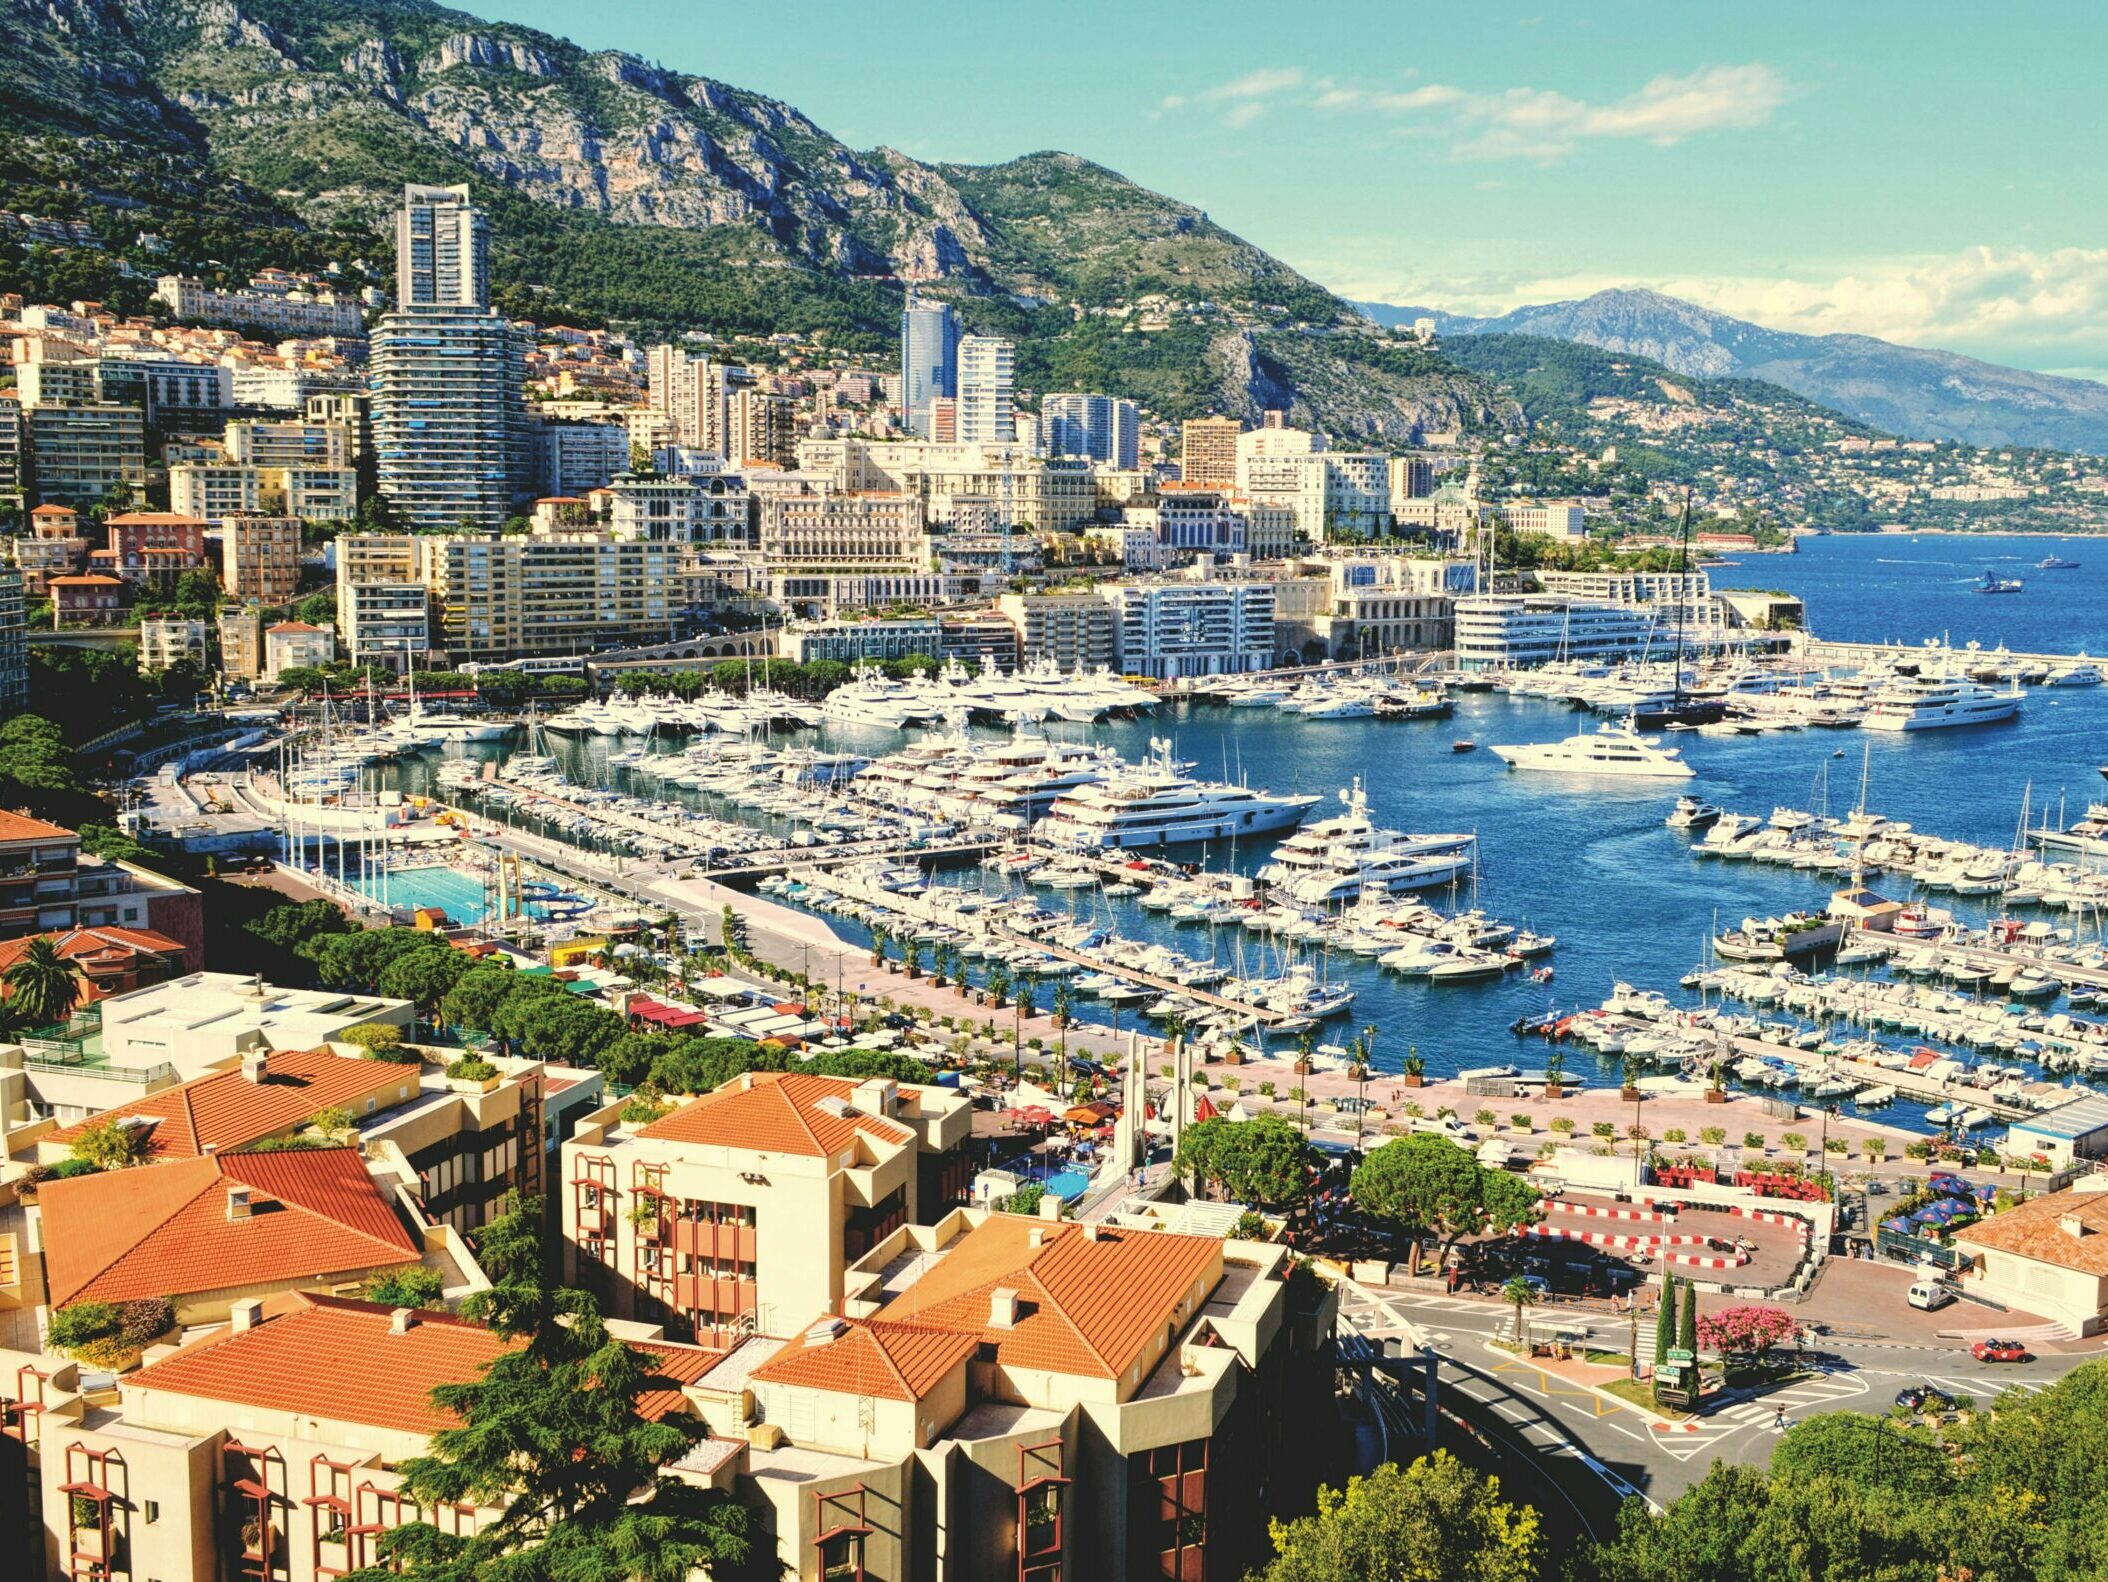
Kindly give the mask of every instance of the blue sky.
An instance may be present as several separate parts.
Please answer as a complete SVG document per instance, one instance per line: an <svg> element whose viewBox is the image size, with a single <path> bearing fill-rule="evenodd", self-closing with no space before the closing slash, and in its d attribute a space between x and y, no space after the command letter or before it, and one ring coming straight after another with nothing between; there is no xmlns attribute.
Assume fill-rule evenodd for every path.
<svg viewBox="0 0 2108 1582"><path fill-rule="evenodd" d="M2108 44L2108 10L2059 0L2002 7L1861 0L1433 7L1341 0L1295 6L1239 0L888 8L815 0L799 6L669 6L644 0L486 0L475 9L783 98L856 147L887 143L919 158L987 162L1046 147L1074 151L1205 209L1217 220L1347 296L1485 312L1627 284L1649 284L1782 329L1863 332L2046 370L2101 376L2108 364L2108 108L2098 66Z"/></svg>

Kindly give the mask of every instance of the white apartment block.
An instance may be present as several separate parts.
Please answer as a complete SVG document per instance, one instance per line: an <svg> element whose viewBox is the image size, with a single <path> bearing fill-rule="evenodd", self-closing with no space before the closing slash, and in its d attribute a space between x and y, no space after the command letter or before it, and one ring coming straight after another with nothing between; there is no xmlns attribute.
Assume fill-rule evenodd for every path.
<svg viewBox="0 0 2108 1582"><path fill-rule="evenodd" d="M1252 503L1286 508L1293 513L1296 535L1317 543L1349 533L1372 538L1391 532L1388 458L1379 453L1311 451L1240 456L1240 485ZM1292 430L1257 430L1239 440L1265 435L1297 434Z"/></svg>
<svg viewBox="0 0 2108 1582"><path fill-rule="evenodd" d="M226 459L231 463L262 467L350 467L354 461L352 435L344 424L291 421L279 422L247 420L228 423L225 432Z"/></svg>
<svg viewBox="0 0 2108 1582"><path fill-rule="evenodd" d="M675 636L682 605L682 547L673 543L620 539L598 530L515 537L488 535L427 536L418 540L422 580L430 591L435 645L446 650L451 662L590 652L610 645L665 641Z"/></svg>
<svg viewBox="0 0 2108 1582"><path fill-rule="evenodd" d="M1175 581L1112 585L1098 591L1114 613L1115 662L1121 673L1167 679L1244 673L1268 668L1274 653L1275 590L1269 581L1215 582Z"/></svg>
<svg viewBox="0 0 2108 1582"><path fill-rule="evenodd" d="M327 629L302 622L288 621L275 624L263 632L263 679L275 682L286 670L301 667L322 667L335 659L336 649L334 634Z"/></svg>
<svg viewBox="0 0 2108 1582"><path fill-rule="evenodd" d="M1015 345L999 337L966 335L958 343L957 437L963 444L1008 444L1015 440Z"/></svg>
<svg viewBox="0 0 2108 1582"><path fill-rule="evenodd" d="M618 420L584 420L552 417L543 412L530 426L536 489L545 496L579 496L605 486L629 470L632 440L626 423Z"/></svg>
<svg viewBox="0 0 2108 1582"><path fill-rule="evenodd" d="M208 662L208 627L204 620L178 617L162 618L148 617L140 621L140 670L150 672L165 669L180 660L189 660L203 670Z"/></svg>
<svg viewBox="0 0 2108 1582"><path fill-rule="evenodd" d="M250 288L220 289L188 276L168 275L157 280L157 295L173 317L203 323L267 330L295 337L354 336L364 333L364 314L355 296L323 292L275 291Z"/></svg>
<svg viewBox="0 0 2108 1582"><path fill-rule="evenodd" d="M1587 532L1584 508L1579 501L1522 501L1500 507L1500 516L1517 535L1543 535L1560 542L1578 542L1586 538Z"/></svg>
<svg viewBox="0 0 2108 1582"><path fill-rule="evenodd" d="M1018 629L1020 659L1027 664L1048 659L1063 671L1090 670L1111 666L1116 658L1116 610L1097 594L1004 593L995 600L997 610Z"/></svg>
<svg viewBox="0 0 2108 1582"><path fill-rule="evenodd" d="M183 463L169 469L171 510L215 523L242 514L283 515L307 521L350 521L357 513L357 471L352 465L263 467L231 464Z"/></svg>

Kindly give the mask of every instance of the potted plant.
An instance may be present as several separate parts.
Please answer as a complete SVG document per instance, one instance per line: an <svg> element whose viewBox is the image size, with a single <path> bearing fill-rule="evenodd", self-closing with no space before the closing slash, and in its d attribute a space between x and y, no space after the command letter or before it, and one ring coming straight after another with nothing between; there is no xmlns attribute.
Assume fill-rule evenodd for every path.
<svg viewBox="0 0 2108 1582"><path fill-rule="evenodd" d="M1403 1078L1405 1087L1419 1088L1425 1085L1425 1063L1423 1058L1418 1055L1416 1047L1409 1046L1409 1052L1403 1064Z"/></svg>
<svg viewBox="0 0 2108 1582"><path fill-rule="evenodd" d="M1704 1095L1704 1102L1711 1104L1721 1104L1726 1102L1727 1096L1725 1085L1725 1065L1716 1061L1711 1067L1709 1073L1709 1084Z"/></svg>
<svg viewBox="0 0 2108 1582"><path fill-rule="evenodd" d="M1642 1068L1642 1062L1635 1056L1628 1055L1623 1060L1621 1070L1622 1079L1621 1098L1625 1103L1638 1103L1641 1098L1641 1091L1637 1085Z"/></svg>
<svg viewBox="0 0 2108 1582"><path fill-rule="evenodd" d="M1548 1052L1545 1067L1545 1097L1555 1100L1563 1098L1564 1053L1555 1047Z"/></svg>

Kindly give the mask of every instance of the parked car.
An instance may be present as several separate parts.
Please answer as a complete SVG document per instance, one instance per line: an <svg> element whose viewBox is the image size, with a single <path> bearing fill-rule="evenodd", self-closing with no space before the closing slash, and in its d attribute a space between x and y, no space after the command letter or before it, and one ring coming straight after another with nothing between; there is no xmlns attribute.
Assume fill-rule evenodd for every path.
<svg viewBox="0 0 2108 1582"><path fill-rule="evenodd" d="M1981 1362L2018 1363L2028 1361L2031 1354L2023 1344L2013 1341L1987 1338L1975 1342L1971 1348L1972 1357Z"/></svg>
<svg viewBox="0 0 2108 1582"><path fill-rule="evenodd" d="M1911 1284L1908 1294L1908 1304L1913 1308L1929 1311L1938 1310L1956 1299L1954 1292L1941 1282L1921 1279Z"/></svg>
<svg viewBox="0 0 2108 1582"><path fill-rule="evenodd" d="M1897 1406L1912 1412L1942 1412L1954 1407L1954 1397L1928 1383L1904 1387L1896 1393L1895 1402Z"/></svg>

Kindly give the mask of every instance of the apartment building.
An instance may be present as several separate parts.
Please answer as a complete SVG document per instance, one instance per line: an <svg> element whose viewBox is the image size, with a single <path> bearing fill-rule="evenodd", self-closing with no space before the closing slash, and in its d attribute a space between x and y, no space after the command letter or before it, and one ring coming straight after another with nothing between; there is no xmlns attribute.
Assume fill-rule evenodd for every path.
<svg viewBox="0 0 2108 1582"><path fill-rule="evenodd" d="M579 496L605 486L630 469L631 442L627 424L618 421L556 417L544 409L529 427L534 460L534 487L545 496Z"/></svg>
<svg viewBox="0 0 2108 1582"><path fill-rule="evenodd" d="M1095 393L1061 393L1044 396L1039 416L1041 449L1049 456L1087 459L1116 469L1131 470L1139 466L1139 409L1133 401Z"/></svg>
<svg viewBox="0 0 2108 1582"><path fill-rule="evenodd" d="M626 468L590 497L595 512L619 538L706 544L747 542L751 500L738 476L719 473L698 477L663 474L630 474Z"/></svg>
<svg viewBox="0 0 2108 1582"><path fill-rule="evenodd" d="M276 683L287 670L297 668L321 668L335 659L335 636L329 629L298 621L281 621L267 628L263 635L263 680Z"/></svg>
<svg viewBox="0 0 2108 1582"><path fill-rule="evenodd" d="M827 621L783 628L778 635L778 653L784 658L800 664L823 660L851 663L867 660L890 660L916 656L937 657L943 644L943 625L934 615L886 619Z"/></svg>
<svg viewBox="0 0 2108 1582"><path fill-rule="evenodd" d="M157 295L173 318L265 331L295 337L356 336L364 333L364 309L354 295L323 291L311 293L287 288L269 289L252 282L249 287L228 289L214 288L195 278L167 274L157 281Z"/></svg>
<svg viewBox="0 0 2108 1582"><path fill-rule="evenodd" d="M271 606L287 606L297 597L301 564L301 523L299 517L238 514L223 520L222 583L230 598Z"/></svg>
<svg viewBox="0 0 2108 1582"><path fill-rule="evenodd" d="M1517 535L1541 535L1566 543L1584 541L1587 536L1585 509L1580 501L1523 501L1502 506L1499 511L1502 518Z"/></svg>
<svg viewBox="0 0 2108 1582"><path fill-rule="evenodd" d="M1244 428L1237 419L1226 417L1206 417L1186 421L1182 427L1181 479L1186 483L1217 488L1238 486L1237 445Z"/></svg>
<svg viewBox="0 0 2108 1582"><path fill-rule="evenodd" d="M203 673L209 666L208 625L203 619L174 616L144 617L139 624L140 637L139 664L143 672L158 672L180 661L189 661Z"/></svg>
<svg viewBox="0 0 2108 1582"><path fill-rule="evenodd" d="M94 401L68 405L29 405L23 413L27 483L30 494L40 503L55 503L83 509L101 502L114 486L142 489L147 479L144 416L139 407L123 403Z"/></svg>
<svg viewBox="0 0 2108 1582"><path fill-rule="evenodd" d="M25 579L18 570L0 568L0 717L8 716L27 706L28 694Z"/></svg>
<svg viewBox="0 0 2108 1582"><path fill-rule="evenodd" d="M1015 343L993 336L965 335L958 342L957 438L965 444L1007 444L1015 440Z"/></svg>
<svg viewBox="0 0 2108 1582"><path fill-rule="evenodd" d="M950 305L910 298L904 307L901 323L900 365L902 372L901 404L907 429L922 438L932 438L932 404L939 399L952 399L958 395L959 326Z"/></svg>
<svg viewBox="0 0 2108 1582"><path fill-rule="evenodd" d="M219 463L180 463L170 468L170 500L174 510L220 524L242 514L292 517L307 521L351 521L357 515L357 473L355 467L329 465L266 467Z"/></svg>
<svg viewBox="0 0 2108 1582"><path fill-rule="evenodd" d="M272 422L249 420L228 423L225 430L226 457L231 463L268 468L350 467L354 459L351 433L343 423L298 421Z"/></svg>
<svg viewBox="0 0 2108 1582"><path fill-rule="evenodd" d="M568 531L522 537L459 535L419 540L421 579L429 591L434 643L455 663L546 654L586 653L609 645L667 641L677 635L682 616L681 545L617 538L603 531Z"/></svg>
<svg viewBox="0 0 2108 1582"><path fill-rule="evenodd" d="M119 578L92 572L78 575L51 576L47 580L47 592L53 602L53 628L115 626L123 624L127 616L128 602L125 585Z"/></svg>
<svg viewBox="0 0 2108 1582"><path fill-rule="evenodd" d="M1311 437L1302 431L1261 429L1239 440L1239 488L1252 502L1286 508L1293 515L1296 535L1316 543L1349 536L1371 539L1392 532L1388 458L1379 453L1296 448Z"/></svg>
<svg viewBox="0 0 2108 1582"><path fill-rule="evenodd" d="M1116 611L1096 593L1004 593L995 600L997 610L1018 630L1020 659L1027 665L1046 659L1064 671L1110 667L1116 658Z"/></svg>
<svg viewBox="0 0 2108 1582"><path fill-rule="evenodd" d="M1121 673L1164 679L1244 673L1268 668L1274 656L1275 591L1270 581L1138 581L1107 586L1098 593L1113 613L1114 662Z"/></svg>
<svg viewBox="0 0 2108 1582"><path fill-rule="evenodd" d="M1320 1280L1292 1275L1284 1247L1160 1229L1060 1222L958 1209L935 1225L894 1230L849 1270L845 1300L780 1331L762 1330L698 1377L688 1393L718 1442L741 1443L725 1470L736 1494L761 1506L784 1574L800 1577L1035 1579L1236 1578L1264 1559L1266 1518L1308 1493L1312 1433L1329 1397L1331 1295Z"/></svg>
<svg viewBox="0 0 2108 1582"><path fill-rule="evenodd" d="M964 1199L971 1181L971 1104L955 1090L875 1080L862 1082L797 1073L749 1073L643 1126L626 1123L614 1105L585 1116L561 1148L565 1281L595 1292L611 1314L663 1325L674 1339L720 1340L751 1327L770 1334L836 1309L844 1294L844 1268L904 1225L933 1219Z"/></svg>
<svg viewBox="0 0 2108 1582"><path fill-rule="evenodd" d="M873 491L821 492L803 489L796 492L763 496L758 505L758 546L760 555L772 573L833 568L863 572L879 570L922 571L929 566L929 550L920 500L909 494Z"/></svg>
<svg viewBox="0 0 2108 1582"><path fill-rule="evenodd" d="M24 594L31 598L47 597L50 578L78 573L85 565L89 550L88 538L78 532L79 514L67 506L47 505L36 507L31 513L31 534L11 540L13 564L20 575Z"/></svg>
<svg viewBox="0 0 2108 1582"><path fill-rule="evenodd" d="M423 579L419 539L412 535L354 534L336 539L338 628L345 657L356 665L383 664L402 674L421 666L432 645L429 615L429 592Z"/></svg>
<svg viewBox="0 0 2108 1582"><path fill-rule="evenodd" d="M1533 667L1559 659L1586 660L1629 657L1640 653L1660 637L1655 619L1637 609L1546 594L1483 594L1457 600L1454 606L1454 646L1459 669L1507 669Z"/></svg>
<svg viewBox="0 0 2108 1582"><path fill-rule="evenodd" d="M262 620L258 608L227 606L220 611L217 619L222 673L230 681L252 682L259 678L262 668Z"/></svg>
<svg viewBox="0 0 2108 1582"><path fill-rule="evenodd" d="M917 495L923 501L926 519L935 525L951 526L962 511L992 516L995 523L1047 532L1076 531L1092 522L1100 502L1093 464L1082 459L1042 458L1017 445L969 445L917 440L884 443L848 438L804 440L798 446L799 471L823 477L829 489L892 491Z"/></svg>
<svg viewBox="0 0 2108 1582"><path fill-rule="evenodd" d="M119 347L103 354L99 369L100 400L133 404L144 413L147 424L159 433L217 431L236 405L232 369L217 362L201 362L148 350Z"/></svg>

